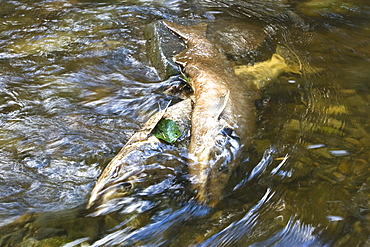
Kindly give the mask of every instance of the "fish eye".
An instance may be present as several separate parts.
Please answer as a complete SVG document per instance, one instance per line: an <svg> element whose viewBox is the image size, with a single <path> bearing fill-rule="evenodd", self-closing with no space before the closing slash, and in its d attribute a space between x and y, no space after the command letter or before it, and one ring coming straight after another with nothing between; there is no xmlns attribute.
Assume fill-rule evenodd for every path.
<svg viewBox="0 0 370 247"><path fill-rule="evenodd" d="M116 192L119 193L125 194L129 192L133 189L133 184L128 182L124 182L120 184L117 187Z"/></svg>

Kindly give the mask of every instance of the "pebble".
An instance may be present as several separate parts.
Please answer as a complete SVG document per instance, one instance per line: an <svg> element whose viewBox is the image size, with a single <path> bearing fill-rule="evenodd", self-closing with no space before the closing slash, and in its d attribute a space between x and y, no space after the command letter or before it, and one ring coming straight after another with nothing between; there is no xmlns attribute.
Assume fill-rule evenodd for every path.
<svg viewBox="0 0 370 247"><path fill-rule="evenodd" d="M363 146L361 142L354 138L348 137L349 138L344 138L345 141L351 144L355 147L358 148L362 148Z"/></svg>
<svg viewBox="0 0 370 247"><path fill-rule="evenodd" d="M348 160L345 160L341 162L338 167L338 171L343 174L348 175L350 172L350 165Z"/></svg>

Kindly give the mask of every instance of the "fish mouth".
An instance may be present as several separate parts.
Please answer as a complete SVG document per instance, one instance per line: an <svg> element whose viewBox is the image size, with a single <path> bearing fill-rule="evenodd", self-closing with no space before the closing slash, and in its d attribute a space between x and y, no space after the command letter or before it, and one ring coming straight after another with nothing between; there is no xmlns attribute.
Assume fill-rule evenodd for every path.
<svg viewBox="0 0 370 247"><path fill-rule="evenodd" d="M88 202L86 208L88 209L94 206L99 206L115 198L120 198L128 195L132 193L135 188L135 183L139 181L137 181L137 175L143 171L143 167L139 166L133 167L126 163L121 163L113 162L108 165L100 176L92 191Z"/></svg>
<svg viewBox="0 0 370 247"><path fill-rule="evenodd" d="M123 181L125 182L115 182L114 184L110 184L106 185L101 189L97 191L93 190L92 192L86 208L89 209L93 207L94 206L103 205L109 201L110 201L116 198L122 198L131 194L135 188L135 184L131 182L127 182Z"/></svg>

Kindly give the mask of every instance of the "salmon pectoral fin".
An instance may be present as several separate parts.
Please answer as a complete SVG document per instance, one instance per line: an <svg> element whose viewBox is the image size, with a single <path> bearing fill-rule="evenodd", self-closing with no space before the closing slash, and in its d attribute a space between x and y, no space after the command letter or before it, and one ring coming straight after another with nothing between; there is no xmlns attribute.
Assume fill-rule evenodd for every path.
<svg viewBox="0 0 370 247"><path fill-rule="evenodd" d="M214 119L216 121L220 120L220 118L226 107L229 102L229 91L227 91L226 94L217 98L213 99L212 103L207 110L210 115L211 113L212 119Z"/></svg>
<svg viewBox="0 0 370 247"><path fill-rule="evenodd" d="M219 100L218 104L214 104L218 107L218 109L217 119L219 119L227 104L228 104L230 92L231 91L227 91L226 95L223 96L218 99Z"/></svg>

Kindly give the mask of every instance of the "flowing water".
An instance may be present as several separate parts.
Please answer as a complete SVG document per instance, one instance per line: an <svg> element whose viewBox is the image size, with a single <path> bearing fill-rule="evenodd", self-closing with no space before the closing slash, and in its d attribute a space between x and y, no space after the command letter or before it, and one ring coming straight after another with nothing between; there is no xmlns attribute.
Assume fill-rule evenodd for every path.
<svg viewBox="0 0 370 247"><path fill-rule="evenodd" d="M140 1L106 0L53 0L21 1L1 0L0 17L0 145L0 246L118 246L340 246L370 246L370 132L369 125L370 6L367 0L282 0L216 1L146 0ZM130 137L153 113L166 106L172 97L163 93L166 87L180 79L173 77L163 80L149 61L146 50L145 27L157 19L175 20L179 18L197 20L217 21L258 22L261 26L261 35L268 32L270 50L278 49L285 56L287 63L300 68L303 75L279 77L261 90L261 99L256 102L258 113L256 133L240 167L233 177L224 199L215 209L198 206L194 201L194 194L188 189L186 169L179 168L172 177L165 170L163 177L157 177L146 192L122 199L115 205L110 205L110 212L98 217L84 210L91 190L103 169ZM246 62L253 63L271 56L260 51L243 57L239 64Z"/></svg>

